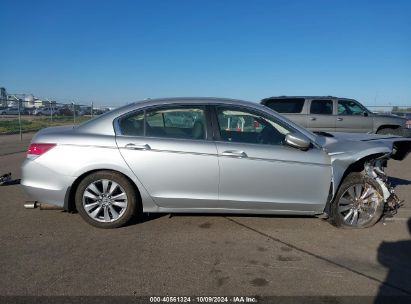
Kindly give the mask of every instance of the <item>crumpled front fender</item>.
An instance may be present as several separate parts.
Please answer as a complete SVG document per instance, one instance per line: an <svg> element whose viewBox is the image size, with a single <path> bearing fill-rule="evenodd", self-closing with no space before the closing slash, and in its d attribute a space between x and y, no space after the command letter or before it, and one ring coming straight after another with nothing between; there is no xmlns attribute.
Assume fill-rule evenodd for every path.
<svg viewBox="0 0 411 304"><path fill-rule="evenodd" d="M384 155L390 156L393 150L388 147L380 147L369 148L355 153L351 152L347 153L343 152L335 152L329 153L331 158L332 174L333 192L333 196L335 195L341 183L343 178L346 174L350 166L354 166L358 163L359 166L363 166L363 164L366 160L380 157Z"/></svg>
<svg viewBox="0 0 411 304"><path fill-rule="evenodd" d="M331 159L332 168L333 196L335 195L342 180L350 166L364 166L365 161L378 158L383 156L387 159L391 158L397 160L402 160L411 152L411 139L398 137L393 137L393 138L365 140L361 141L355 141L335 142L326 146L325 149Z"/></svg>

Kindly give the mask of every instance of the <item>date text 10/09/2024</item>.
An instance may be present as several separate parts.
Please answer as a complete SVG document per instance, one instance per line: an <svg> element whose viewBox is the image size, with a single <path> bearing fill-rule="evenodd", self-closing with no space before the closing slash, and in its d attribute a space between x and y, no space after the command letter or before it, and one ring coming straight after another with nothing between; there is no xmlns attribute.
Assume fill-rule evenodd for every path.
<svg viewBox="0 0 411 304"><path fill-rule="evenodd" d="M187 296L154 296L150 298L150 303L258 303L258 299L254 297L244 296L234 296L230 297L222 296L197 296L193 297Z"/></svg>

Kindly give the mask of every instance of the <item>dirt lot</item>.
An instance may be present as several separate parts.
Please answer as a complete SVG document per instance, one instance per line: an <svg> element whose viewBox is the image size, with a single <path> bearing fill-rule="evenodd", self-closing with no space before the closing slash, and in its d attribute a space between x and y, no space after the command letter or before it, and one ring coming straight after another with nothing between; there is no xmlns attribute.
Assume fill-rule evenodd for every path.
<svg viewBox="0 0 411 304"><path fill-rule="evenodd" d="M398 195L405 200L405 205L393 219L380 222L373 228L362 230L345 230L337 229L319 218L303 217L199 215L148 215L144 221L117 230L101 230L88 225L78 215L59 211L25 210L22 204L28 199L20 185L0 186L0 270L0 295L142 295L155 296L172 295L176 296L187 295L197 296L212 295L309 295L318 296L360 295L367 296L392 295L411 295L411 242L410 238L411 198L411 156L402 162L390 161L388 172L396 185ZM25 157L25 150L31 135L25 134L24 142L20 144L18 136L0 137L0 173L11 172L15 178L20 178L20 166Z"/></svg>

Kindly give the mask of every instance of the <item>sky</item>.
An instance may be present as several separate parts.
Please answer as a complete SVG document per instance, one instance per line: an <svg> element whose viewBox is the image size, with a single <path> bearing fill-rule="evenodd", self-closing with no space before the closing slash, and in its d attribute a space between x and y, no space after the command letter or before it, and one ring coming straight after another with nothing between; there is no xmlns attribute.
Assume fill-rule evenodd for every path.
<svg viewBox="0 0 411 304"><path fill-rule="evenodd" d="M73 0L45 1L0 0L0 87L5 87L9 93L31 93L36 96L66 102L91 103L115 106L147 98L186 96L213 96L258 101L265 97L283 95L329 95L354 98L366 105L411 105L411 0L354 0L161 0L131 1Z"/></svg>

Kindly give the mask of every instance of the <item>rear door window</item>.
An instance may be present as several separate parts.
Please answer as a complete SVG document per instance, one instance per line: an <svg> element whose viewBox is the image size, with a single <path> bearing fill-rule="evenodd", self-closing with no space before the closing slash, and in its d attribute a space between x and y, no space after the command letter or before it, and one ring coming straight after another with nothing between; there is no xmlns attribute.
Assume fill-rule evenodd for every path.
<svg viewBox="0 0 411 304"><path fill-rule="evenodd" d="M144 111L141 111L134 113L123 118L119 121L119 125L121 132L122 135L131 136L144 136Z"/></svg>
<svg viewBox="0 0 411 304"><path fill-rule="evenodd" d="M206 127L204 110L202 107L181 106L177 107L155 109L146 111L146 136L156 137L173 138L191 139L204 140L206 137Z"/></svg>
<svg viewBox="0 0 411 304"><path fill-rule="evenodd" d="M303 98L288 98L286 99L276 99L267 101L265 105L270 108L280 113L301 113L302 110L304 105L305 99Z"/></svg>
<svg viewBox="0 0 411 304"><path fill-rule="evenodd" d="M310 110L310 114L333 115L333 101L331 100L312 100L311 103Z"/></svg>
<svg viewBox="0 0 411 304"><path fill-rule="evenodd" d="M132 113L120 119L118 125L122 135L131 136L143 136L169 138L193 139L204 140L206 137L206 128L204 107L199 106L177 106L173 107L164 107L151 109L144 111L140 111Z"/></svg>

